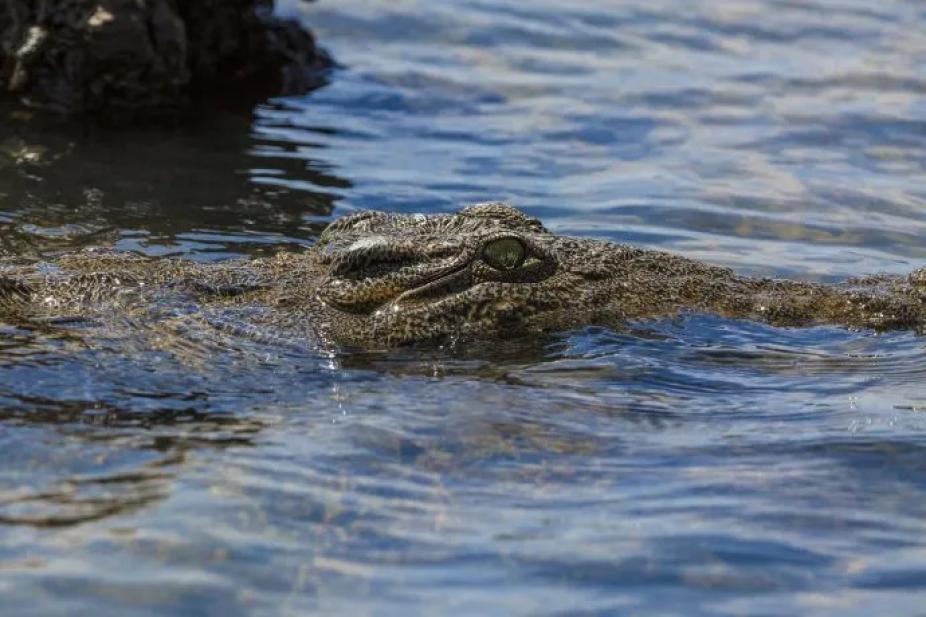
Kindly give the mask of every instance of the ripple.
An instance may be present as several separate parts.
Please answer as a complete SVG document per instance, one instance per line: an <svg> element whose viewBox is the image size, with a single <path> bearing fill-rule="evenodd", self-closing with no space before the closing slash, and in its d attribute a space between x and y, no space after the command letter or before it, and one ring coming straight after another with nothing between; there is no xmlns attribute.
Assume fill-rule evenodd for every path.
<svg viewBox="0 0 926 617"><path fill-rule="evenodd" d="M231 310L180 323L158 319L105 323L0 325L0 594L12 612L318 613L633 614L913 614L922 611L926 349L922 337L825 328L787 329L693 314L615 329L587 328L519 341L480 341L379 352L326 353L304 340L283 340L237 326L242 316ZM280 9L309 23L342 64L325 87L305 96L271 100L244 116L221 112L193 127L109 136L29 114L0 124L0 261L29 264L90 245L212 261L308 246L332 217L361 208L440 213L474 200L509 199L559 232L672 250L748 273L831 281L866 272L906 273L926 258L922 212L926 199L923 8L911 1L769 0L754 3L497 1L278 3Z"/></svg>

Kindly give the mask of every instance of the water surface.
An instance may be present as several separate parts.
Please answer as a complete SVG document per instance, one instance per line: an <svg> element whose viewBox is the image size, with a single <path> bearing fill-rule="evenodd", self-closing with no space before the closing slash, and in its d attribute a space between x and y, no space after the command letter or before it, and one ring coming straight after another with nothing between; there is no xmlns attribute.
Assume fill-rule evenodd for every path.
<svg viewBox="0 0 926 617"><path fill-rule="evenodd" d="M591 328L522 341L351 355L225 336L128 349L114 341L86 347L76 338L0 323L0 596L4 613L187 614L405 614L411 609L474 614L821 615L924 614L926 580L926 342L912 334L783 329L698 314L607 329ZM93 245L209 261L304 248L333 217L364 208L442 213L486 198L509 200L558 231L675 251L754 274L830 281L865 272L905 273L926 261L926 8L916 0L574 2L457 0L442 2L291 1L279 9L306 21L342 65L326 86L305 96L267 101L248 118L222 111L193 129L103 133L5 109L0 134L0 261L24 264Z"/></svg>

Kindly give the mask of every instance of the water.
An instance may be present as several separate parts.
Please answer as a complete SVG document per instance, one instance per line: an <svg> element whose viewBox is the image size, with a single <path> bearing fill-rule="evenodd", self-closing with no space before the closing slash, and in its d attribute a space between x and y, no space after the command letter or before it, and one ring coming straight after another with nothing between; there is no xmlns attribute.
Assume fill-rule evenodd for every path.
<svg viewBox="0 0 926 617"><path fill-rule="evenodd" d="M103 340L88 350L76 339L0 325L0 595L3 614L205 614L408 613L530 614L923 615L926 597L926 344L913 334L782 329L692 314L610 330L590 328L527 341L487 342L463 348L340 354L223 336L144 347ZM750 273L831 281L862 272L904 273L926 262L926 7L920 1L586 2L456 0L442 3L325 1L280 7L306 21L343 65L323 88L306 96L268 101L247 118L220 112L195 130L107 134L22 116L0 127L0 260L24 263L98 245L203 261L308 246L331 218L360 208L436 212L487 199L508 199L561 233L598 237L675 251ZM170 345L186 345L180 362Z"/></svg>

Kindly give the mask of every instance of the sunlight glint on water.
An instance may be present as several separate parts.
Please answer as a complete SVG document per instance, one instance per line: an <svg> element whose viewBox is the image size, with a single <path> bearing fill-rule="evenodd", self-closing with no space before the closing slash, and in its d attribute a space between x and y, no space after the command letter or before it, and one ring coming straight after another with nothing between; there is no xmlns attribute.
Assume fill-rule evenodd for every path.
<svg viewBox="0 0 926 617"><path fill-rule="evenodd" d="M832 615L917 614L926 603L926 355L922 337L825 329L790 330L690 314L613 331L591 328L528 341L485 342L467 348L336 354L239 338L187 342L187 363L163 349L81 348L78 340L11 325L0 325L0 589L3 611L30 612L265 614L348 613L407 614L411 608L482 615L567 613ZM250 120L219 114L194 132L89 135L38 119L0 127L0 261L29 262L97 245L204 260L295 250L311 243L330 218L358 209L438 212L483 199L509 199L557 231L671 250L754 274L833 280L868 272L904 273L926 263L926 9L917 1L533 2L458 0L440 3L290 0L280 10L302 18L342 64L325 87L306 96L269 101Z"/></svg>

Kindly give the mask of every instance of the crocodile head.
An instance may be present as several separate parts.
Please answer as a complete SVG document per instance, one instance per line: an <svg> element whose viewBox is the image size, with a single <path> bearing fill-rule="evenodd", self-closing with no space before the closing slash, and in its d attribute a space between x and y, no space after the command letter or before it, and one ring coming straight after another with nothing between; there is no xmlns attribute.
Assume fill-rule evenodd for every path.
<svg viewBox="0 0 926 617"><path fill-rule="evenodd" d="M600 242L561 237L550 233L540 221L504 204L486 203L468 207L453 215L402 215L365 211L335 221L322 234L315 252L324 273L316 292L323 334L341 343L397 345L421 340L480 334L512 335L575 323L578 313L595 304L596 286L588 284L606 276L610 270L608 263L626 248Z"/></svg>

